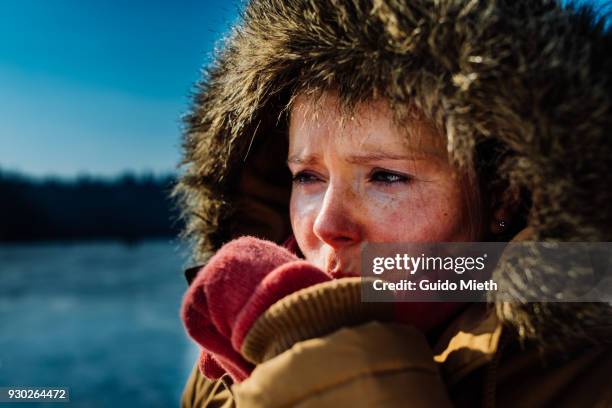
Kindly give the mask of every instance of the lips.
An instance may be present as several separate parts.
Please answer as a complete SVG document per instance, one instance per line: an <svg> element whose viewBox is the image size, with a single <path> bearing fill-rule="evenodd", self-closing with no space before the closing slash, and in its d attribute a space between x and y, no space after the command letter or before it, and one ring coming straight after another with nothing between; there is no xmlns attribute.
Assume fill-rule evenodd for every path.
<svg viewBox="0 0 612 408"><path fill-rule="evenodd" d="M333 277L336 277L336 275L340 270L340 262L335 256L331 255L326 259L325 267L325 271L330 275Z"/></svg>
<svg viewBox="0 0 612 408"><path fill-rule="evenodd" d="M339 258L332 254L326 260L326 272L334 278L336 279L345 277L358 276L358 274L349 267L349 263L341 261Z"/></svg>

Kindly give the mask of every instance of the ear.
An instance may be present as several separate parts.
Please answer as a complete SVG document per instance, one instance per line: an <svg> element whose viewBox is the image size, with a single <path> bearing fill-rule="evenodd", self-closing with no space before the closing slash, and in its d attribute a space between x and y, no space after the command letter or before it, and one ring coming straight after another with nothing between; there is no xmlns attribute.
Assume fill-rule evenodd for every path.
<svg viewBox="0 0 612 408"><path fill-rule="evenodd" d="M491 220L489 228L490 232L495 235L502 235L512 228L513 230L513 223L516 222L516 214L517 214L520 202L520 194L517 188L504 188L493 192L493 198L491 201Z"/></svg>
<svg viewBox="0 0 612 408"><path fill-rule="evenodd" d="M512 213L509 208L504 206L494 211L491 220L489 228L491 233L495 235L499 235L504 233L508 228L512 221Z"/></svg>

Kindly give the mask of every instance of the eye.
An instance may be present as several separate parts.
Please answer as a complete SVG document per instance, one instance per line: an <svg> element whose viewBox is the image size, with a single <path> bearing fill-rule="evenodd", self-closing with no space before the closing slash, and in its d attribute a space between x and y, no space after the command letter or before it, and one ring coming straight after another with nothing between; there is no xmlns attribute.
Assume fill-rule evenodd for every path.
<svg viewBox="0 0 612 408"><path fill-rule="evenodd" d="M400 183L406 183L410 181L411 177L407 175L402 174L385 170L374 170L371 174L370 181L377 183L381 183L387 185L395 184Z"/></svg>
<svg viewBox="0 0 612 408"><path fill-rule="evenodd" d="M310 173L301 171L292 176L293 183L300 184L310 184L315 182L319 180L316 176Z"/></svg>

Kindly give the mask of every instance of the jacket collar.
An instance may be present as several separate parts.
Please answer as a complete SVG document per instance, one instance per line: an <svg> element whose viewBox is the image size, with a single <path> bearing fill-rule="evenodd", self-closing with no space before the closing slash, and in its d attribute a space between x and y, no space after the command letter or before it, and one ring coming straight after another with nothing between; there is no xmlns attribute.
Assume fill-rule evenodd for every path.
<svg viewBox="0 0 612 408"><path fill-rule="evenodd" d="M502 325L496 315L494 308L482 303L476 303L471 305L452 322L442 334L433 348L434 354L434 359L439 365L443 376L450 386L478 368L492 361L498 349L502 332Z"/></svg>

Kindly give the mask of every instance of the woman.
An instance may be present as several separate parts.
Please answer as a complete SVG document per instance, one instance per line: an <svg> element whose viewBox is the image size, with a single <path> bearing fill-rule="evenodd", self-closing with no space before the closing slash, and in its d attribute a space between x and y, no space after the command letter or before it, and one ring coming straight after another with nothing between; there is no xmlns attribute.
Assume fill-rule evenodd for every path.
<svg viewBox="0 0 612 408"><path fill-rule="evenodd" d="M612 241L610 178L612 147L609 131L612 120L611 36L591 12L547 1L366 1L258 0L249 2L242 18L200 84L185 132L185 171L176 189L188 223L185 235L193 240L195 260L208 265L198 272L182 307L188 333L202 346L204 352L185 389L182 406L475 406L612 405L611 309L606 303L507 303L491 294L489 304L420 303L394 311L393 319L381 319L387 310L372 310L350 297L359 271L360 246L365 242L528 241ZM501 263L492 275L522 293L536 292L546 286L546 276ZM266 323L276 320L300 322L290 330L266 331ZM265 342L265 352L252 354L255 338ZM241 240L225 243L246 234L272 241ZM305 261L277 247L289 237L287 246Z"/></svg>

